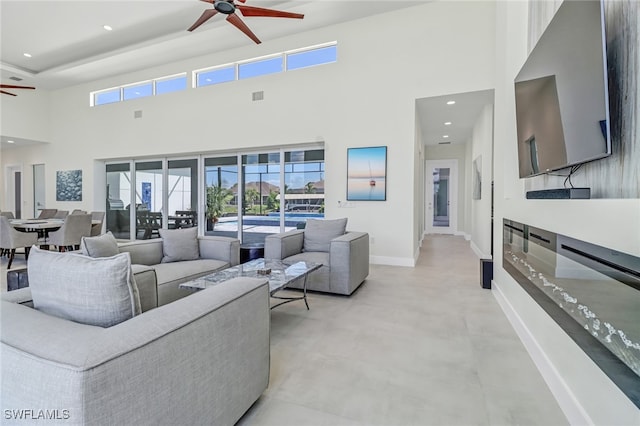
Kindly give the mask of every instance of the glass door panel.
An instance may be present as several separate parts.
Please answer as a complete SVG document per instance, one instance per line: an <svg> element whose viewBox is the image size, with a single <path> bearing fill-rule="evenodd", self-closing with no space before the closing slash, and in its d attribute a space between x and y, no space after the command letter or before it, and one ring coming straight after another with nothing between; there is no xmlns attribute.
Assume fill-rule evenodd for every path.
<svg viewBox="0 0 640 426"><path fill-rule="evenodd" d="M130 209L129 211L131 196L131 175L129 162L119 164L107 164L106 167L107 198L106 203L106 230L111 231L114 237L121 239L130 239Z"/></svg>
<svg viewBox="0 0 640 426"><path fill-rule="evenodd" d="M41 210L45 209L46 198L45 181L45 164L33 164L33 175L34 197L34 211L33 218L38 217Z"/></svg>
<svg viewBox="0 0 640 426"><path fill-rule="evenodd" d="M241 237L242 243L263 243L266 235L280 232L280 152L252 154L242 156L242 168L243 176L240 196L243 201L243 227Z"/></svg>
<svg viewBox="0 0 640 426"><path fill-rule="evenodd" d="M167 206L168 224L169 229L187 228L197 226L197 210L198 202L197 179L197 172L198 163L197 159L187 159L185 160L172 160L168 161L168 202Z"/></svg>
<svg viewBox="0 0 640 426"><path fill-rule="evenodd" d="M307 151L299 151L285 152L285 230L289 230L303 227L308 218L324 218L324 150L309 150Z"/></svg>
<svg viewBox="0 0 640 426"><path fill-rule="evenodd" d="M449 184L450 168L436 168L433 177L434 192L433 207L433 227L449 227Z"/></svg>
<svg viewBox="0 0 640 426"><path fill-rule="evenodd" d="M234 155L225 157L205 158L205 192L204 197L206 201L205 216L206 220L205 235L214 235L238 238L238 190L239 186L238 157Z"/></svg>
<svg viewBox="0 0 640 426"><path fill-rule="evenodd" d="M150 161L146 162L136 162L135 167L136 173L135 178L136 186L135 197L136 219L136 239L146 239L159 237L159 231L162 227L163 193L163 166L162 161Z"/></svg>

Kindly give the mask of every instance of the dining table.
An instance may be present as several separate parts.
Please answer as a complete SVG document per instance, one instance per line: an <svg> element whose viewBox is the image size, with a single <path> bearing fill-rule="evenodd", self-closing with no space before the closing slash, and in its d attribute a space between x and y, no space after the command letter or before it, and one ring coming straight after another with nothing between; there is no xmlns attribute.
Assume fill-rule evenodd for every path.
<svg viewBox="0 0 640 426"><path fill-rule="evenodd" d="M48 232L52 232L61 228L66 220L62 219L53 218L47 219L39 219L11 219L9 222L13 228L21 232L37 232L39 237L43 239L40 243L40 247L45 249L48 248L47 238L48 236ZM94 219L92 222L92 226L103 223L99 220Z"/></svg>
<svg viewBox="0 0 640 426"><path fill-rule="evenodd" d="M8 222L17 230L24 232L54 231L60 228L64 223L64 219L12 219Z"/></svg>

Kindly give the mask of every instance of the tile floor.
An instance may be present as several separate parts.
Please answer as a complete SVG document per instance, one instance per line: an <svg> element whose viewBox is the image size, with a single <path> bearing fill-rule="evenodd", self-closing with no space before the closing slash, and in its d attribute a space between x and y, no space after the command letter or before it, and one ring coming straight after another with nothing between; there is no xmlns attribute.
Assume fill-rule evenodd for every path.
<svg viewBox="0 0 640 426"><path fill-rule="evenodd" d="M315 294L310 295L310 312L299 302L272 311L271 378L269 388L238 424L245 425L566 425L567 421L526 351L489 290L481 289L479 282L479 261L462 237L430 236L424 242L416 269L373 265L370 276L362 287L350 298Z"/></svg>
<svg viewBox="0 0 640 426"><path fill-rule="evenodd" d="M480 288L478 260L462 237L428 236L424 241L417 267L411 268L372 265L370 277L352 297L310 294L310 312L300 303L294 302L272 311L271 338L271 375L269 388L239 422L240 426L261 425L534 425L566 425L567 421L559 407L490 291ZM1 289L6 292L6 257L0 261ZM20 255L14 262L15 267L25 264Z"/></svg>

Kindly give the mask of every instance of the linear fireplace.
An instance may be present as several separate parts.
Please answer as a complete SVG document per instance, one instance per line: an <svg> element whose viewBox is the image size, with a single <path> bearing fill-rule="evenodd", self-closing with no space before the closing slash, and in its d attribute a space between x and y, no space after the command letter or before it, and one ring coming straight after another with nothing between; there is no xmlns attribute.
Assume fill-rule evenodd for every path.
<svg viewBox="0 0 640 426"><path fill-rule="evenodd" d="M629 398L636 406L640 407L640 258L506 219L503 222L503 267Z"/></svg>

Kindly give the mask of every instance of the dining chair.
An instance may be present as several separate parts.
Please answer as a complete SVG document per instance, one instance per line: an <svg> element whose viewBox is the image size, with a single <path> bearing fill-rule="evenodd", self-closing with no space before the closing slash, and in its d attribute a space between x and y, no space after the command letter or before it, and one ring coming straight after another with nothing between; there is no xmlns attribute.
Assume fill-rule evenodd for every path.
<svg viewBox="0 0 640 426"><path fill-rule="evenodd" d="M67 217L69 212L66 210L58 210L54 216L52 217L55 219L63 219Z"/></svg>
<svg viewBox="0 0 640 426"><path fill-rule="evenodd" d="M91 212L92 221L91 230L91 236L95 236L100 235L102 234L103 222L104 222L105 212L103 211L95 211ZM97 223L93 223L93 221L98 221L99 220L99 224Z"/></svg>
<svg viewBox="0 0 640 426"><path fill-rule="evenodd" d="M48 233L48 244L54 245L58 247L58 251L65 251L69 248L78 250L82 236L91 236L91 215L87 214L71 214L66 217L64 222L60 229Z"/></svg>
<svg viewBox="0 0 640 426"><path fill-rule="evenodd" d="M57 209L42 209L40 212L40 213L37 218L38 219L48 219L53 218L56 213L57 213Z"/></svg>
<svg viewBox="0 0 640 426"><path fill-rule="evenodd" d="M0 212L0 216L3 216L7 218L8 219L13 219L15 218L13 212L9 211L4 211L6 212Z"/></svg>
<svg viewBox="0 0 640 426"><path fill-rule="evenodd" d="M11 269L11 265L16 253L16 248L24 248L25 252L25 260L27 260L31 246L37 243L37 234L28 232L20 232L14 229L9 222L9 220L4 216L0 216L0 247L3 251L8 249L9 253L9 261L6 269Z"/></svg>
<svg viewBox="0 0 640 426"><path fill-rule="evenodd" d="M84 210L78 209L74 209L71 213L72 215L79 214L86 214L88 213Z"/></svg>

